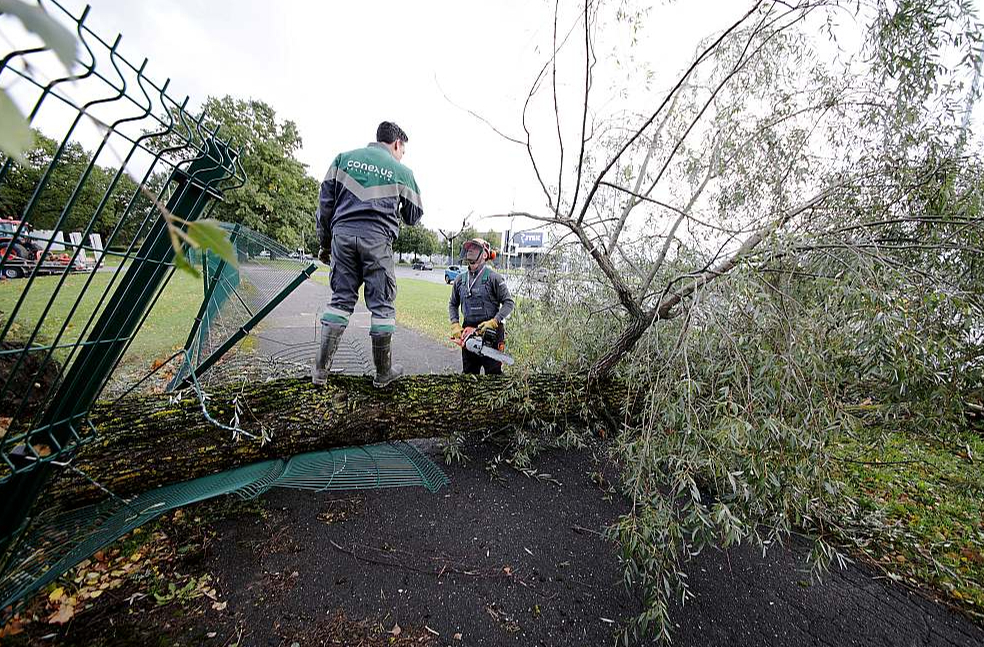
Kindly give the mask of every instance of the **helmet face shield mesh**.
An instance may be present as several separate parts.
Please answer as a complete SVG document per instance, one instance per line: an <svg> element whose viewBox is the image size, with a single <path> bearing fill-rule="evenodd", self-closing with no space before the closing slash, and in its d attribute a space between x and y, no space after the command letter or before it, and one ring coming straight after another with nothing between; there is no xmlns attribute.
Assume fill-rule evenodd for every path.
<svg viewBox="0 0 984 647"><path fill-rule="evenodd" d="M463 243L461 250L461 257L473 261L475 261L479 259L482 253L486 251L484 247L478 241L470 240Z"/></svg>

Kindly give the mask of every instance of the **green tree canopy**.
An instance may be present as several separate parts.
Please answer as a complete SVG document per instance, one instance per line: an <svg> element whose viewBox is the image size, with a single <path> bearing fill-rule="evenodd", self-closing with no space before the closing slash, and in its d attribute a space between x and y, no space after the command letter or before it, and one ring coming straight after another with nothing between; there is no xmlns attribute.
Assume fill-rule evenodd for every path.
<svg viewBox="0 0 984 647"><path fill-rule="evenodd" d="M278 120L275 110L264 101L226 96L221 98L209 97L203 105L204 117L203 122L208 129L220 127L220 136L241 147L240 162L248 179L244 186L226 194L224 202L216 206L213 217L228 222L241 223L276 240L291 249L303 247L310 251L318 246L313 241L313 219L317 206L318 182L306 174L306 166L295 157L303 142L295 122L288 120Z"/></svg>
<svg viewBox="0 0 984 647"><path fill-rule="evenodd" d="M100 234L106 244L127 244L137 235L142 218L124 217L124 213L144 213L152 204L138 192L137 185L126 173L117 176L118 170L92 164L92 155L77 142L70 141L66 144L36 200L30 203L34 192L58 151L59 143L35 130L33 146L23 154L24 163L11 165L6 181L0 186L0 216L15 219L27 216L36 229L56 229L67 233L86 230ZM148 182L153 192L157 192L164 179L162 173L151 177Z"/></svg>
<svg viewBox="0 0 984 647"><path fill-rule="evenodd" d="M437 233L418 225L413 227L402 226L397 239L394 243L394 251L398 253L412 253L416 255L428 256L437 252L441 248Z"/></svg>

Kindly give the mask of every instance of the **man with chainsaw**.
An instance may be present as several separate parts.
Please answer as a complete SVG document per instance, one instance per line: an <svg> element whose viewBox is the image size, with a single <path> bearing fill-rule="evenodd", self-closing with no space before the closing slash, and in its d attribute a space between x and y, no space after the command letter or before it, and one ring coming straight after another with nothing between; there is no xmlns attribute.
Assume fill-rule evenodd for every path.
<svg viewBox="0 0 984 647"><path fill-rule="evenodd" d="M356 304L360 287L364 284L365 303L371 314L370 336L376 373L373 383L375 387L385 387L402 374L402 367L392 364L392 336L395 330L395 310L396 282L393 247L401 221L411 226L420 220L423 213L419 191L412 171L401 163L409 137L397 124L384 121L377 127L376 140L363 148L339 154L332 163L321 185L316 225L321 248L319 258L331 267L330 277L331 301L321 320L321 343L312 372L312 382L316 385L324 385L334 355Z"/></svg>
<svg viewBox="0 0 984 647"><path fill-rule="evenodd" d="M492 269L486 262L495 258L496 253L485 239L475 238L465 242L462 247L462 256L468 264L468 271L458 274L454 282L449 302L449 312L453 340L461 342L463 331L473 328L484 344L501 353L503 349L505 336L504 323L513 310L515 305L503 277ZM486 374L502 374L502 363L493 357L475 353L462 344L462 360L463 374L479 374L483 366ZM463 326L459 315L459 308L463 316ZM494 352L489 355L500 355Z"/></svg>

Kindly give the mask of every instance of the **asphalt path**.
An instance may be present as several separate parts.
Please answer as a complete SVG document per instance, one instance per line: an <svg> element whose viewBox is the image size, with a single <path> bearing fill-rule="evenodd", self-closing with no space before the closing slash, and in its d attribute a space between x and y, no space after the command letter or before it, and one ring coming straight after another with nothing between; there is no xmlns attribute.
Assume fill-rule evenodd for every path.
<svg viewBox="0 0 984 647"><path fill-rule="evenodd" d="M409 278L428 281L438 283L445 283L445 273L443 267L437 267L432 270L412 270L409 266L397 265L396 270L397 278Z"/></svg>
<svg viewBox="0 0 984 647"><path fill-rule="evenodd" d="M434 495L415 488L348 493L270 492L266 505L275 512L265 527L250 520L224 522L209 565L219 580L231 586L230 611L251 627L250 644L291 644L285 631L301 637L311 618L324 618L340 609L350 618L411 627L428 627L439 645L612 645L614 627L640 612L640 599L622 585L617 546L602 538L601 530L628 508L628 501L599 489L590 474L612 467L597 463L590 452L549 452L538 466L550 479L529 478L502 465L496 479L487 470L499 450L481 444L471 449L471 461L444 467L452 484ZM854 563L833 570L820 581L810 578L806 542L796 540L762 554L750 547L708 551L684 565L697 598L673 610L674 645L840 646L845 645L984 645L984 628L921 593L894 582L870 566ZM258 351L276 354L296 348L299 366L314 359L316 321L328 297L328 288L308 281L277 309L264 324ZM461 363L458 351L399 327L394 338L394 357L411 373L457 372ZM335 370L358 374L371 373L368 351L368 314L361 303L343 339L346 357ZM443 281L443 271L419 272L400 267L398 276ZM271 577L292 572L291 587L270 593ZM274 530L284 550L254 551L249 546L266 546ZM443 466L435 441L424 441L418 446ZM344 522L327 523L341 509Z"/></svg>

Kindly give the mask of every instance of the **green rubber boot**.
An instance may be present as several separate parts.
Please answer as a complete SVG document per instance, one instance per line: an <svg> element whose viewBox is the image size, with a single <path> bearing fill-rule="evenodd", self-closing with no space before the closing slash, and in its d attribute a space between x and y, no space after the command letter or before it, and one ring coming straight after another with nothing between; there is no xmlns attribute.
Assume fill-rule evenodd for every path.
<svg viewBox="0 0 984 647"><path fill-rule="evenodd" d="M373 383L374 387L383 388L387 386L403 374L403 370L401 366L397 365L392 365L391 360L392 359L391 334L371 335L373 357L376 373Z"/></svg>
<svg viewBox="0 0 984 647"><path fill-rule="evenodd" d="M330 323L322 322L322 328L321 343L315 364L312 369L312 383L317 386L325 385L333 357L336 352L345 327Z"/></svg>

